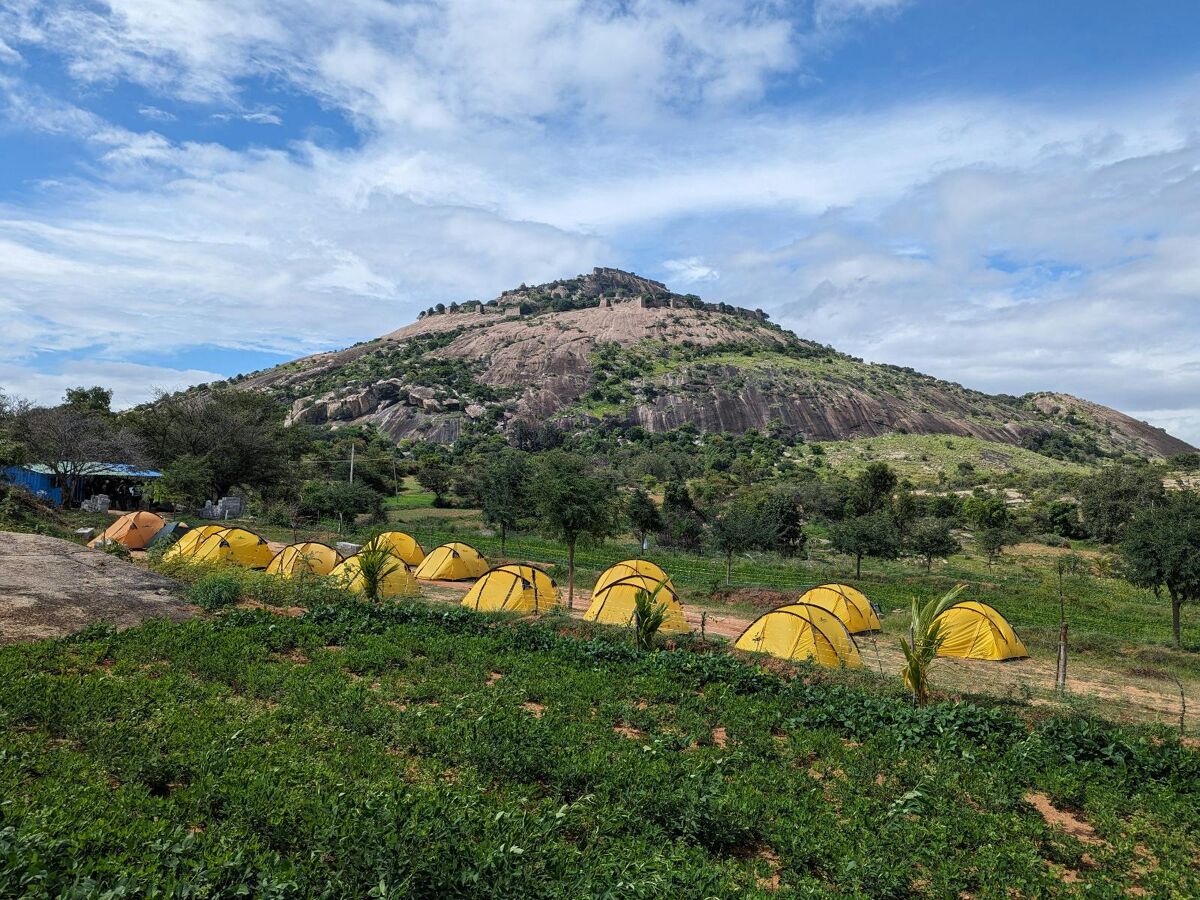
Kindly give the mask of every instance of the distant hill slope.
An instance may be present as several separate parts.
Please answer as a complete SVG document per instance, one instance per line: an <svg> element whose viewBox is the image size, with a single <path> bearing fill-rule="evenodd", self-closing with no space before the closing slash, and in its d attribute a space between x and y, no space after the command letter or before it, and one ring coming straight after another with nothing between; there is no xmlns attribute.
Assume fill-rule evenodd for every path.
<svg viewBox="0 0 1200 900"><path fill-rule="evenodd" d="M899 367L868 363L799 337L767 321L764 314L669 292L665 285L614 269L596 269L591 275L508 291L486 304L473 302L425 312L417 322L346 350L318 354L236 380L245 387L268 391L291 404L291 423L375 422L392 437L453 441L469 421L486 428L508 428L518 421L559 421L567 428L607 422L661 432L689 424L701 431L739 432L771 426L817 441L845 440L893 433L957 435L1080 458L1123 453L1159 458L1193 449L1167 433L1114 410L1063 394L989 395Z"/></svg>

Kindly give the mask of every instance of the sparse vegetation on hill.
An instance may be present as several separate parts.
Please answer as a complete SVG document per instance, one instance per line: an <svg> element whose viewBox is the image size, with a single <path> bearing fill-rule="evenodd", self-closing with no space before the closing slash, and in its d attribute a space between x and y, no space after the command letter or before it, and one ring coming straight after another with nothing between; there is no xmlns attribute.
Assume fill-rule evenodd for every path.
<svg viewBox="0 0 1200 900"><path fill-rule="evenodd" d="M451 443L468 430L510 435L520 423L552 421L566 431L639 427L658 434L690 424L702 433L740 433L777 423L790 440L846 440L895 433L957 435L1031 450L1046 457L1084 465L1124 456L1161 457L1191 451L1183 441L1103 407L1060 394L988 395L902 367L869 363L803 339L767 321L763 314L671 293L661 284L608 268L581 277L506 292L494 301L431 309L417 322L377 340L297 361L238 381L293 404L291 422L376 424L394 439L415 437Z"/></svg>

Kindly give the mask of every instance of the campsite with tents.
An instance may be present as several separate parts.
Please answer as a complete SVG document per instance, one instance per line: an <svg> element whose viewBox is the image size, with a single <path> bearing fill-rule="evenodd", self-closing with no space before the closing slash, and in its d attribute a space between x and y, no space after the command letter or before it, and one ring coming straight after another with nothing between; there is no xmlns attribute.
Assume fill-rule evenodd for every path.
<svg viewBox="0 0 1200 900"><path fill-rule="evenodd" d="M8 489L6 528L55 534L67 545L113 567L176 584L114 628L76 597L64 639L0 647L3 823L0 886L57 895L79 883L108 884L116 866L144 890L202 886L209 893L470 894L482 878L493 895L591 896L614 888L635 896L1042 894L1080 883L1123 893L1131 883L1148 894L1200 890L1194 855L1199 767L1193 609L1182 607L1182 648L1174 649L1171 605L1129 579L1136 549L1086 536L1063 548L1028 531L1038 503L1008 504L998 486L931 494L881 463L830 474L796 492L794 462L738 488L721 464L681 481L624 480L623 463L571 445L527 452L486 443L434 450L417 442L392 446L367 430L347 429L297 444L291 467L306 479L289 489L278 465L241 490L242 515L206 521L169 457L136 511L51 509L23 486ZM1105 470L1069 483L1102 523L1128 509L1129 484L1167 500L1137 471ZM865 525L883 516L907 533L893 550ZM997 552L981 537L1006 515L1013 532ZM0 586L17 551L0 532ZM760 438L732 442L737 458L758 459ZM1061 622L1070 624L1064 676L1059 671Z"/></svg>

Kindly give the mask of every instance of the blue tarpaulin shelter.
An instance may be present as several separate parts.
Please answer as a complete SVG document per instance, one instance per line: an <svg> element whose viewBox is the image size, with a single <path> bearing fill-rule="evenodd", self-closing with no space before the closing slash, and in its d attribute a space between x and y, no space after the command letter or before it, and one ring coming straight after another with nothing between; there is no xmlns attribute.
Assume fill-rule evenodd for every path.
<svg viewBox="0 0 1200 900"><path fill-rule="evenodd" d="M4 480L24 487L37 496L60 507L63 502L63 490L55 484L56 478L53 468L42 464L8 467L3 470ZM132 481L149 481L161 477L161 472L125 464L96 462L75 467L80 476L76 484L75 501L81 500L91 492L89 483L94 479L126 479Z"/></svg>

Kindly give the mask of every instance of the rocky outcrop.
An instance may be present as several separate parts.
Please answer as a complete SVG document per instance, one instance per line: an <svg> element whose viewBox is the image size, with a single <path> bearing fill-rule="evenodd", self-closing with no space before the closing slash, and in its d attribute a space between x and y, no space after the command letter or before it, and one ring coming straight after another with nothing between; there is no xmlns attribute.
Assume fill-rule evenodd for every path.
<svg viewBox="0 0 1200 900"><path fill-rule="evenodd" d="M1114 410L1062 394L1042 393L1022 398L986 395L906 369L869 364L804 340L766 321L760 313L673 294L661 283L615 269L596 269L590 275L506 292L492 301L429 311L416 322L375 340L336 352L319 354L243 379L242 385L275 393L292 402L288 422L302 424L374 423L392 437L453 441L469 421L505 428L520 420L538 424L552 419L565 427L591 427L600 419L659 432L690 424L704 432L743 432L751 428L779 427L810 440L836 440L898 432L958 435L1021 446L1061 432L1108 452L1164 457L1192 449L1184 442ZM603 368L597 361L615 347L625 354L615 367ZM390 368L398 353L407 362L402 375Z"/></svg>

